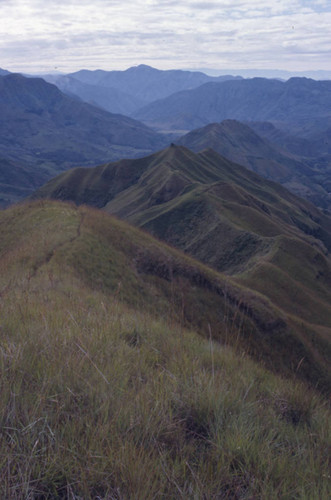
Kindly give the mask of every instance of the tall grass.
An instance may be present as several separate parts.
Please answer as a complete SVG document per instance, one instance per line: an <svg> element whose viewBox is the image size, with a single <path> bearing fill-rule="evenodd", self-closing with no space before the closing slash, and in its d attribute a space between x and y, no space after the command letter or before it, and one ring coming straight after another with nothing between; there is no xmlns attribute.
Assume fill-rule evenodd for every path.
<svg viewBox="0 0 331 500"><path fill-rule="evenodd" d="M237 352L214 339L213 322L208 323L209 333L206 339L185 328L183 318L193 287L171 296L171 286L164 285L165 294L151 279L142 285L128 267L120 246L128 245L128 241L103 219L100 234L110 233L102 244L91 232L92 223L86 227L83 241L81 227L84 213L64 205L49 205L46 210L41 203L27 216L25 207L17 207L2 218L2 228L16 226L0 244L0 498L17 500L55 498L88 499L271 499L329 499L329 481L330 412L326 400L303 384L277 377L249 359L241 345ZM224 323L224 339L245 326L239 315ZM143 300L151 300L149 307L134 307L135 303L143 304ZM26 237L25 217L29 217L29 238ZM109 249L107 245L116 238L118 245ZM181 303L175 315L172 301ZM91 255L103 257L96 262L90 262ZM160 307L152 294L159 293ZM99 279L108 281L104 287L99 286ZM117 279L120 269L123 276L122 282ZM74 254L72 250L75 245L81 251ZM133 299L124 302L131 292ZM231 321L238 323L232 331ZM93 221L101 224L95 215Z"/></svg>
<svg viewBox="0 0 331 500"><path fill-rule="evenodd" d="M40 273L35 279L3 294L0 305L1 432L0 449L0 498L20 499L45 498L106 498L110 499L211 498L288 498L327 499L329 491L328 446L330 442L329 414L325 401L299 383L294 384L268 373L244 356L235 355L231 349L201 338L193 332L166 323L121 304L115 297L91 290L69 276L56 283L47 273Z"/></svg>

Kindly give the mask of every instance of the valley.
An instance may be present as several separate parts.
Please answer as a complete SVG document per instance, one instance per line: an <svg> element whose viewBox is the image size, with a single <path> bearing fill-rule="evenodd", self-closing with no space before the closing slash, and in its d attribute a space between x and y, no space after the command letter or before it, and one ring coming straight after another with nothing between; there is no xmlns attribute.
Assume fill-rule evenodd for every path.
<svg viewBox="0 0 331 500"><path fill-rule="evenodd" d="M331 219L330 82L299 78L280 80L229 75L215 78L198 71L160 70L141 64L123 71L83 71L40 78L0 70L0 376L1 383L0 496L4 498L145 498L201 498L242 500L246 498L328 498L329 487L331 315Z"/></svg>
<svg viewBox="0 0 331 500"><path fill-rule="evenodd" d="M25 169L39 172L40 179L34 187L40 185L60 172L76 165L89 166L111 159L118 159L124 156L138 157L154 150L165 144L165 139L144 125L128 117L112 114L71 97L64 95L56 86L46 83L43 79L29 78L14 74L0 76L0 157L15 164L17 171L22 170L22 174L17 176L17 183L21 184ZM0 192L3 206L11 200L6 198L7 187ZM8 183L4 171L0 178L0 186ZM11 190L15 192L15 179L10 184ZM28 181L25 186L26 190L32 192ZM17 201L21 198L18 192L13 201Z"/></svg>

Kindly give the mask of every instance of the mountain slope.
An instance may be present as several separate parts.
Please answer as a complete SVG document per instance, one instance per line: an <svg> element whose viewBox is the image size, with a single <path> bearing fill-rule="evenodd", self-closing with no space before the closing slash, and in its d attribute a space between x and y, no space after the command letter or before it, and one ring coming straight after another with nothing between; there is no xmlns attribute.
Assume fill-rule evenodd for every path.
<svg viewBox="0 0 331 500"><path fill-rule="evenodd" d="M6 158L41 170L40 185L45 179L45 175L49 178L69 167L79 164L85 166L124 156L135 157L157 149L164 140L145 126L134 120L120 115L114 115L64 95L53 85L46 83L43 79L27 78L20 75L13 74L0 77L0 155Z"/></svg>
<svg viewBox="0 0 331 500"><path fill-rule="evenodd" d="M316 164L313 169L308 159L297 157L283 150L259 136L248 126L235 120L226 120L219 124L215 123L193 131L178 139L176 143L197 152L207 148L211 148L225 157L250 169L266 178L280 183L299 196L306 198L322 208L331 209L331 193L327 182L330 174L327 168L317 168Z"/></svg>
<svg viewBox="0 0 331 500"><path fill-rule="evenodd" d="M294 126L301 131L305 127L316 127L316 121L323 127L323 120L330 120L331 98L331 81L316 81L303 78L292 78L286 82L256 78L247 80L232 80L219 83L207 83L195 89L179 92L165 99L161 99L146 106L134 114L136 118L155 127L166 128L173 130L192 130L214 122L219 122L226 119L236 119L242 121L269 121Z"/></svg>
<svg viewBox="0 0 331 500"><path fill-rule="evenodd" d="M221 341L239 345L271 369L289 375L295 375L293 370L304 356L298 375L325 389L329 382L327 374L327 341L316 326L313 345L310 340L312 325L300 317L301 326L290 316L276 306L266 297L250 288L243 287L237 280L221 274L169 247L136 229L99 212L86 208L77 209L56 203L42 202L27 207L23 205L11 210L1 212L1 231L4 236L1 243L1 253L4 257L1 284L1 294L6 294L22 280L32 280L37 276L46 278L54 272L74 274L87 285L110 293L139 310L165 317L171 314L174 321L182 322L183 326L193 327L208 338L211 324L213 336ZM327 334L331 329L326 320L321 318L325 324L320 330ZM36 246L41 230L45 244ZM172 306L169 312L169 300Z"/></svg>
<svg viewBox="0 0 331 500"><path fill-rule="evenodd" d="M326 120L323 120L322 126L314 128L308 126L305 130L301 130L299 135L295 135L295 130L291 130L285 131L278 128L270 122L257 122L251 121L247 123L257 134L293 154L306 157L307 159L311 158L316 161L317 158L321 163L325 157L330 163L331 149L331 117Z"/></svg>
<svg viewBox="0 0 331 500"><path fill-rule="evenodd" d="M27 197L35 190L39 187L41 183L45 183L48 179L48 175L38 168L30 165L24 165L17 161L8 160L4 158L0 158L0 208L3 208L24 198Z"/></svg>
<svg viewBox="0 0 331 500"><path fill-rule="evenodd" d="M20 75L8 75L0 79L0 101L2 117L1 123L2 143L11 142L15 126L17 138L23 140L30 130L29 141L37 142L34 147L38 147L38 142L34 136L43 132L42 126L47 129L48 134L52 132L63 135L60 139L64 140L64 133L68 136L66 142L78 143L82 144L90 136L89 142L93 142L105 151L121 146L141 149L154 147L160 140L158 136L145 126L134 120L123 116L110 114L84 103L71 99L63 94L53 85L46 83L41 79L25 78ZM5 131L5 125L9 130L6 138ZM37 125L41 130L37 131Z"/></svg>
<svg viewBox="0 0 331 500"><path fill-rule="evenodd" d="M329 253L331 248L331 219L307 201L297 197L279 185L264 179L252 172L227 160L211 150L196 154L182 147L173 146L165 150L143 159L122 161L87 170L75 169L51 181L37 192L35 196L71 200L78 204L87 203L98 207L127 220L233 278L239 284L244 284L266 297L280 310L291 328L300 331L300 337L318 357L328 356L331 322L331 266ZM313 345L318 338L324 347L315 351Z"/></svg>
<svg viewBox="0 0 331 500"><path fill-rule="evenodd" d="M139 100L147 103L155 100L164 98L176 92L197 87L207 82L214 81L224 81L230 79L241 78L230 76L213 77L200 72L177 70L159 70L143 64L138 66L130 68L124 71L109 71L97 70L93 71L83 70L69 74L68 76L83 83L103 88L109 88L116 89L129 95L136 99L138 104Z"/></svg>
<svg viewBox="0 0 331 500"><path fill-rule="evenodd" d="M273 343L281 330L274 327L271 334L263 334L258 318L230 300L234 293L245 291L218 274L145 234L99 211L70 204L43 202L15 206L0 213L0 330L1 428L0 453L2 457L0 491L1 498L158 498L237 498L241 497L272 498L292 497L294 491L297 498L327 498L328 480L329 414L326 401L305 384L276 376L250 360L244 349L256 336L261 357L267 362L265 346L272 345L270 352L273 362L280 347ZM291 343L279 358L284 367L284 359L295 364L297 377L308 361L301 359L297 344ZM261 298L253 304L252 295L246 297L256 313L261 309L268 319L274 309ZM183 326L190 326L199 321L200 336ZM227 341L235 344L237 352L226 346ZM253 327L251 339L246 336L249 325Z"/></svg>
<svg viewBox="0 0 331 500"><path fill-rule="evenodd" d="M42 77L48 82L55 84L61 91L70 96L77 96L84 101L104 109L109 112L129 115L134 111L146 104L144 100L124 92L120 88L116 88L94 84L89 84L67 75L56 76L54 75L47 75Z"/></svg>

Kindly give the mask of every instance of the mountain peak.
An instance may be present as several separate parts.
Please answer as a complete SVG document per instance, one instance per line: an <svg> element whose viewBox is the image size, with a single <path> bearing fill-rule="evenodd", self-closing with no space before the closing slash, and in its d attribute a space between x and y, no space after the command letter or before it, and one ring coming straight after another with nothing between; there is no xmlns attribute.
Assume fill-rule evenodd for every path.
<svg viewBox="0 0 331 500"><path fill-rule="evenodd" d="M164 149L157 153L155 154L161 157L166 161L177 160L183 161L183 160L187 161L189 160L194 161L196 154L186 147L187 146L182 145L178 145L174 143L171 143L168 147Z"/></svg>
<svg viewBox="0 0 331 500"><path fill-rule="evenodd" d="M127 69L126 72L139 72L152 73L156 73L160 71L160 70L144 64L139 64L141 65L134 66Z"/></svg>

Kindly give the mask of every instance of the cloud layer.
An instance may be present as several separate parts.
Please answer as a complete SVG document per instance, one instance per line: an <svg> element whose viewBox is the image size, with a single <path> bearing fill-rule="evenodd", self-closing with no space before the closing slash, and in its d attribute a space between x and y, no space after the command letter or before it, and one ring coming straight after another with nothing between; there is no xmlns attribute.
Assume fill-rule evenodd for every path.
<svg viewBox="0 0 331 500"><path fill-rule="evenodd" d="M124 69L130 66L143 63L163 69L174 68L278 68L296 71L324 69L330 70L331 44L330 40L331 8L328 0L277 0L265 0L229 0L209 1L187 0L97 0L93 2L85 0L0 0L0 67L15 71L37 72L58 70L65 72L82 68Z"/></svg>

